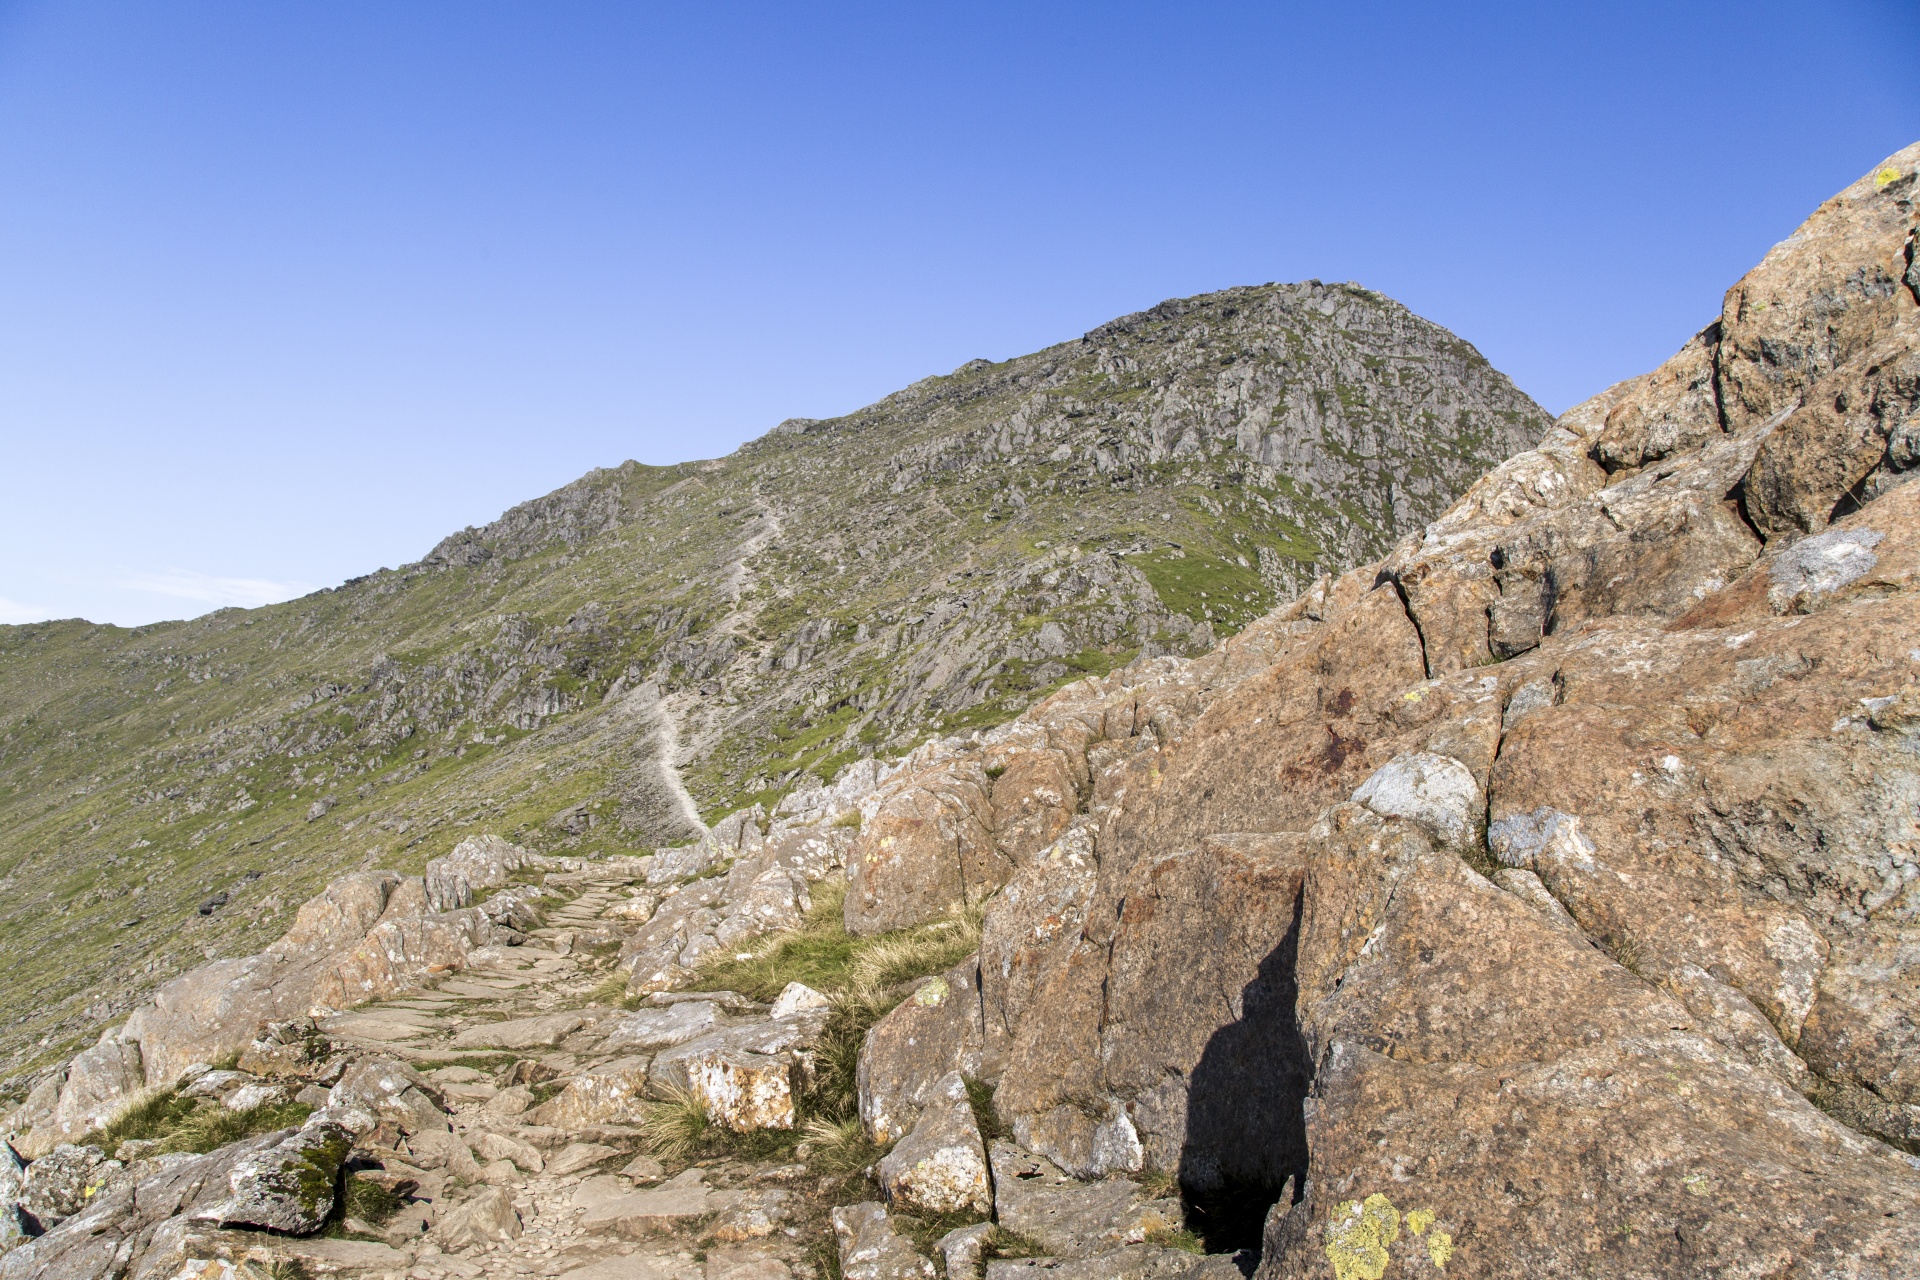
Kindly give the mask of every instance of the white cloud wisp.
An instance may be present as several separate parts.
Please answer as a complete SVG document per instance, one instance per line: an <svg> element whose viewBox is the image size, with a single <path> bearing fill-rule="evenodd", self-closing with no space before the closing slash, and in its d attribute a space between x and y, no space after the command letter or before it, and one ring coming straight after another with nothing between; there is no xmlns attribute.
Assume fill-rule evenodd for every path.
<svg viewBox="0 0 1920 1280"><path fill-rule="evenodd" d="M115 585L124 589L196 602L216 608L237 607L251 608L287 600L312 591L315 587L305 582L225 577L178 569L162 572L137 573L119 580Z"/></svg>

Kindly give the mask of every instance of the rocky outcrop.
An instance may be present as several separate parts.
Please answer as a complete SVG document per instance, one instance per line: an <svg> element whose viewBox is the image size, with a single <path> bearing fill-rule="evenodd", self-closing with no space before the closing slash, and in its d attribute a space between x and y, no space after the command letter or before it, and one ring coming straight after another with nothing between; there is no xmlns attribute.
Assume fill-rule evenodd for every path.
<svg viewBox="0 0 1920 1280"><path fill-rule="evenodd" d="M1915 224L1915 147L1830 202L1730 293L1724 315L1663 368L1575 408L1536 450L1509 459L1380 564L1327 580L1205 659L1139 666L1062 692L1008 726L919 767L919 791L1076 723L1087 774L1049 823L1058 834L988 901L980 964L981 1071L1022 1147L1081 1177L1156 1168L1178 1176L1188 1217L1216 1244L1264 1244L1263 1276L1381 1275L1403 1260L1462 1274L1786 1274L1784 1258L1892 1275L1908 1252L1916 1151L1913 862L1920 499L1906 425L1919 420L1916 293L1905 282ZM876 1114L948 1066L937 1052L873 1095ZM873 1067L901 1057L873 1040Z"/></svg>
<svg viewBox="0 0 1920 1280"><path fill-rule="evenodd" d="M426 975L460 968L472 950L489 942L498 928L481 908L432 911L425 880L376 871L343 876L301 907L289 932L263 952L246 958L214 961L162 987L151 1005L136 1011L120 1035L139 1046L147 1086L170 1085L188 1066L241 1054L266 1025L306 1017L314 1008L338 1010L385 996ZM444 871L441 885L470 883Z"/></svg>
<svg viewBox="0 0 1920 1280"><path fill-rule="evenodd" d="M513 872L532 863L535 859L525 850L496 835L486 834L462 840L444 857L431 860L424 869L423 879L428 909L437 912L453 911L473 905L476 890L493 889L505 886Z"/></svg>

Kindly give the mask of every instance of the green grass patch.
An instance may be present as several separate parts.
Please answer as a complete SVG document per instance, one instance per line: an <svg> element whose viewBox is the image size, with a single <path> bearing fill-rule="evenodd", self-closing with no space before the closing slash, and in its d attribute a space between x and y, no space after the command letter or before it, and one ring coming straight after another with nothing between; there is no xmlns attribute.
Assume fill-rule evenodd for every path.
<svg viewBox="0 0 1920 1280"><path fill-rule="evenodd" d="M403 1199L382 1185L353 1172L343 1178L334 1207L321 1231L322 1236L343 1239L375 1238L347 1229L347 1219L355 1219L371 1227L379 1227L393 1217L403 1205Z"/></svg>
<svg viewBox="0 0 1920 1280"><path fill-rule="evenodd" d="M799 1103L806 1115L838 1122L855 1114L856 1105L855 1073L859 1051L868 1029L899 1002L905 982L945 972L979 946L980 911L957 911L946 919L871 937L848 935L843 924L844 881L828 880L815 886L812 908L799 929L771 936L745 958L719 957L702 966L699 985L706 989L731 989L761 1001L772 1001L789 982L798 981L831 997L832 1005L816 1054L815 1081Z"/></svg>
<svg viewBox="0 0 1920 1280"><path fill-rule="evenodd" d="M990 1143L997 1139L1010 1136L1005 1126L999 1118L993 1102L993 1088L982 1081L969 1078L965 1081L970 1105L983 1142Z"/></svg>
<svg viewBox="0 0 1920 1280"><path fill-rule="evenodd" d="M110 1155L124 1142L132 1140L157 1141L160 1145L147 1154L154 1155L178 1153L204 1154L232 1142L282 1128L299 1127L312 1112L308 1105L289 1100L235 1112L210 1099L186 1098L170 1090L147 1097L129 1106L105 1125L80 1138L81 1145L96 1145Z"/></svg>
<svg viewBox="0 0 1920 1280"><path fill-rule="evenodd" d="M1195 621L1210 620L1218 630L1236 630L1267 611L1271 601L1257 570L1192 550L1183 554L1168 547L1126 557L1144 574L1166 607Z"/></svg>

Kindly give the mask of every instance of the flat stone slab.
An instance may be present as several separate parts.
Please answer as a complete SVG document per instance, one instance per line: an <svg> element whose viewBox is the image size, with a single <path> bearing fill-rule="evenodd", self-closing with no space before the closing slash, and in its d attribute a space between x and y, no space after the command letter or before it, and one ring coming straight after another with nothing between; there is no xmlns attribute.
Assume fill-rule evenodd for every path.
<svg viewBox="0 0 1920 1280"><path fill-rule="evenodd" d="M245 1231L220 1231L207 1234L204 1251L223 1257L242 1258L270 1258L298 1263L309 1274L318 1276L384 1269L403 1273L411 1261L410 1255L377 1242L326 1238L295 1238Z"/></svg>
<svg viewBox="0 0 1920 1280"><path fill-rule="evenodd" d="M377 1018L351 1016L327 1020L319 1029L330 1036L345 1036L361 1040L384 1042L417 1039L430 1033L431 1026Z"/></svg>
<svg viewBox="0 0 1920 1280"><path fill-rule="evenodd" d="M679 1222L731 1207L741 1198L738 1192L717 1192L705 1186L698 1169L688 1170L659 1186L645 1190L611 1194L609 1184L618 1185L618 1179L606 1176L586 1179L575 1193L576 1224L586 1231L612 1231L633 1235L644 1235L673 1228Z"/></svg>
<svg viewBox="0 0 1920 1280"><path fill-rule="evenodd" d="M604 1047L609 1051L633 1048L647 1050L660 1049L683 1043L714 1029L719 1021L719 1008L707 1000L677 1003L661 1008L651 1008L625 1015L614 1022Z"/></svg>
<svg viewBox="0 0 1920 1280"><path fill-rule="evenodd" d="M513 989L485 984L473 979L451 980L442 984L439 990L467 999L495 1000L512 993Z"/></svg>
<svg viewBox="0 0 1920 1280"><path fill-rule="evenodd" d="M996 1218L1006 1229L1031 1238L1055 1253L1081 1257L1122 1245L1142 1242L1157 1231L1179 1229L1183 1224L1178 1201L1148 1199L1136 1184L1118 1177L1090 1184L1074 1180L1049 1161L1005 1142L994 1142L991 1152Z"/></svg>
<svg viewBox="0 0 1920 1280"><path fill-rule="evenodd" d="M480 1025L467 1028L454 1038L454 1046L460 1048L492 1048L516 1050L551 1047L585 1024L585 1019L578 1014L561 1013Z"/></svg>
<svg viewBox="0 0 1920 1280"><path fill-rule="evenodd" d="M636 1254L610 1258L563 1273L558 1280L702 1280L703 1270L699 1264L673 1255Z"/></svg>

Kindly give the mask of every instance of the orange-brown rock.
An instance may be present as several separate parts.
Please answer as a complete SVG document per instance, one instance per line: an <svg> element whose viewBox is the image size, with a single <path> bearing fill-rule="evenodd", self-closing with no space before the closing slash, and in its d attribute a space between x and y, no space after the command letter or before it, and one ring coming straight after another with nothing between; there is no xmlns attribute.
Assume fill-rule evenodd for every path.
<svg viewBox="0 0 1920 1280"><path fill-rule="evenodd" d="M1451 1276L1574 1275L1901 1275L1920 1243L1920 1225L1908 1209L1920 1195L1920 1172L1893 1151L1853 1132L1704 1033L1678 1000L1614 962L1568 925L1492 884L1409 822L1337 805L1312 832L1300 938L1299 1007L1315 1070L1306 1112L1312 1194L1270 1218L1261 1278L1423 1274L1431 1264Z"/></svg>
<svg viewBox="0 0 1920 1280"><path fill-rule="evenodd" d="M848 855L849 889L844 906L845 927L854 934L878 933L933 919L955 904L981 899L1004 883L1013 865L994 842L991 784L977 758L949 757L891 780Z"/></svg>

